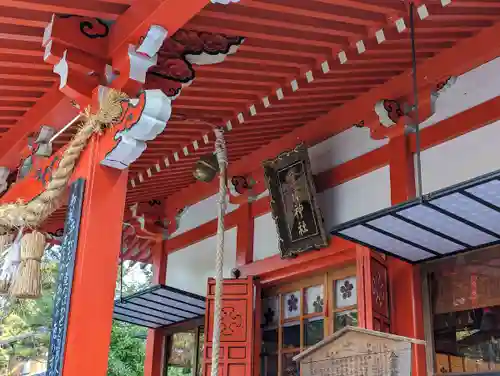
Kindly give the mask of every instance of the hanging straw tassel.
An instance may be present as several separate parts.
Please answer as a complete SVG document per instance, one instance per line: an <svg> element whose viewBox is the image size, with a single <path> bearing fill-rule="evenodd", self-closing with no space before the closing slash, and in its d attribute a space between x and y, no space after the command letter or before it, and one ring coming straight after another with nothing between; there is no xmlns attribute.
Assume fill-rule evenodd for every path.
<svg viewBox="0 0 500 376"><path fill-rule="evenodd" d="M13 283L10 290L11 295L18 298L35 299L41 297L41 259L44 253L46 241L44 234L37 231L32 232L24 235L21 240L21 263L17 272Z"/></svg>
<svg viewBox="0 0 500 376"><path fill-rule="evenodd" d="M8 293L13 279L17 271L20 261L20 242L22 234L22 230L20 230L17 235L14 241L14 234L8 234L0 235L0 258L4 261L0 269L0 296Z"/></svg>
<svg viewBox="0 0 500 376"><path fill-rule="evenodd" d="M12 233L8 234L0 235L0 255L4 255L3 254L12 243L14 239L14 235Z"/></svg>

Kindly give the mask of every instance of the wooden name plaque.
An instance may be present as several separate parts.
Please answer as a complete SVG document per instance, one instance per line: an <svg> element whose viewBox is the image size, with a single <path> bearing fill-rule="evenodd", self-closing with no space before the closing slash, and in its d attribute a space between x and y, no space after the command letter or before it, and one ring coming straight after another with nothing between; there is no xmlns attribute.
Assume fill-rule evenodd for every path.
<svg viewBox="0 0 500 376"><path fill-rule="evenodd" d="M425 345L424 341L409 338L370 330L348 326L327 338L293 358L295 362L300 362L301 376L406 376L411 374L412 360L412 345Z"/></svg>
<svg viewBox="0 0 500 376"><path fill-rule="evenodd" d="M272 215L276 224L279 237L280 254L284 258L293 257L307 250L324 248L328 246L328 237L324 229L322 216L317 201L315 188L307 148L301 143L292 150L280 154L277 158L263 162L266 184L269 191Z"/></svg>

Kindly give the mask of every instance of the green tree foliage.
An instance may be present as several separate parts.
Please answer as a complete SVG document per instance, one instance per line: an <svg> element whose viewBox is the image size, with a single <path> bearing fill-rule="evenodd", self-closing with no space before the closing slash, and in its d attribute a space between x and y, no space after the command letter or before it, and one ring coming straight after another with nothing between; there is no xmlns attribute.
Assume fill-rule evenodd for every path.
<svg viewBox="0 0 500 376"><path fill-rule="evenodd" d="M46 361L49 347L53 305L53 297L58 275L57 250L54 251L42 263L43 296L36 300L12 300L0 296L0 343L4 343L0 348L0 375L8 375L21 364L29 360L34 361ZM108 376L142 376L145 353L145 340L147 331L143 328L114 321L112 328L108 370ZM131 279L126 277L131 268L124 268L123 286L121 282L121 272L118 277L117 292L121 290L125 296L148 286L151 280L151 271L149 267L139 272L142 276L141 281Z"/></svg>
<svg viewBox="0 0 500 376"><path fill-rule="evenodd" d="M144 372L145 348L145 339L148 331L144 328L115 321L112 328L110 349L108 367L108 376L143 376ZM148 287L152 279L152 274L150 266L141 271L143 278L140 280L129 278L129 273L133 270L128 262L124 265L121 264L117 281L115 294L118 298L122 293L124 297Z"/></svg>
<svg viewBox="0 0 500 376"><path fill-rule="evenodd" d="M124 323L114 322L112 330L111 339L108 368L108 376L143 376L143 367L145 356L145 343L144 339L147 333L145 329L140 327L131 325Z"/></svg>
<svg viewBox="0 0 500 376"><path fill-rule="evenodd" d="M36 361L45 358L49 347L50 329L52 316L53 296L53 290L56 282L57 270L57 265L54 263L44 263L42 269L42 279L43 293L42 297L36 300L11 300L3 296L0 304L7 313L2 321L0 329L0 342L8 342L0 347L0 371L5 373L8 368L13 368L18 364L29 360Z"/></svg>

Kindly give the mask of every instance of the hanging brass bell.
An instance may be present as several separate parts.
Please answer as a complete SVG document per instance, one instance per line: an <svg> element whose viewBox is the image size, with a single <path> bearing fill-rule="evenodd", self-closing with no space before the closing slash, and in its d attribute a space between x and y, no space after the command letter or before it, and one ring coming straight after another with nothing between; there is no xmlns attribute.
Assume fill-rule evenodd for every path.
<svg viewBox="0 0 500 376"><path fill-rule="evenodd" d="M196 163L195 168L193 172L194 179L204 182L211 182L215 177L219 171L219 168L216 154L208 154L210 155L205 155L201 157Z"/></svg>

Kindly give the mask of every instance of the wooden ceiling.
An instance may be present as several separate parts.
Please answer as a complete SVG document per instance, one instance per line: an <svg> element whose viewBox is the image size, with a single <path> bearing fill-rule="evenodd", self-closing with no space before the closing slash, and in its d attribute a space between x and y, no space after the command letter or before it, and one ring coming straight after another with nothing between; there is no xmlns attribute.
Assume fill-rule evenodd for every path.
<svg viewBox="0 0 500 376"><path fill-rule="evenodd" d="M58 77L52 73L52 67L43 61L42 39L45 26L49 23L54 13L79 15L114 20L126 10L133 0L88 0L82 1L60 0L33 0L25 1L0 1L0 136L14 127L17 123L34 104L38 100L54 86Z"/></svg>
<svg viewBox="0 0 500 376"><path fill-rule="evenodd" d="M197 67L195 80L173 103L173 116L164 133L148 144L148 149L130 169L129 203L168 196L194 183L192 172L194 163L202 155L213 151L212 125L230 125L231 130L226 133L230 162L240 160L253 151L321 116L411 68L408 7L402 0L243 0L231 5L209 4L185 26L186 30L204 31L244 37L245 41L236 54L229 56L223 63ZM114 20L126 11L134 0L24 0L0 1L0 136L14 129L17 123L35 103L56 84L57 78L51 71L52 67L43 62L42 34L53 13L74 14ZM423 20L416 18L417 60L422 62L500 20L500 0L453 0L425 0L418 3L426 4L429 15ZM59 146L69 141L71 130L57 140ZM385 42L376 41L379 29L384 29Z"/></svg>
<svg viewBox="0 0 500 376"><path fill-rule="evenodd" d="M408 28L409 22L407 5L399 0L243 0L239 3L226 6L210 4L187 24L184 29L213 32L246 37L245 41L236 54L230 56L222 64L198 67L195 82L185 89L174 103L174 114L185 121L171 120L165 132L154 141L148 143L148 151L130 168L130 178L134 180L135 187L130 186L128 197L130 203L145 198L168 196L193 183L192 173L193 165L200 155L213 151L213 142L205 143L203 137L213 140L210 125L202 123L226 124L230 120L232 130L226 133L230 163L243 158L251 152L332 110L411 68L412 60ZM500 20L500 1L455 1L443 8L440 0L423 1L427 6L429 16L423 20L417 19L417 57L419 62L431 57ZM382 27L386 41L379 44L374 33ZM405 20L406 29L401 32L397 30L396 21L401 18ZM343 65L337 55L339 51L346 51L347 62ZM362 39L366 52L359 53L356 43ZM323 73L322 64L328 60L329 73ZM164 158L168 158L169 166L165 167Z"/></svg>

